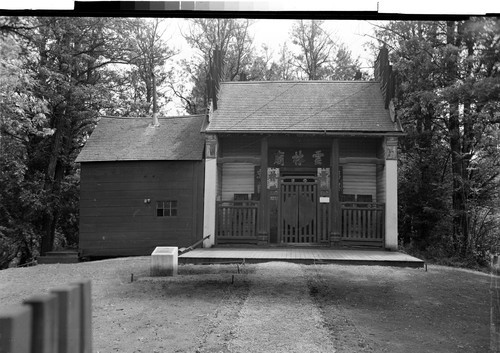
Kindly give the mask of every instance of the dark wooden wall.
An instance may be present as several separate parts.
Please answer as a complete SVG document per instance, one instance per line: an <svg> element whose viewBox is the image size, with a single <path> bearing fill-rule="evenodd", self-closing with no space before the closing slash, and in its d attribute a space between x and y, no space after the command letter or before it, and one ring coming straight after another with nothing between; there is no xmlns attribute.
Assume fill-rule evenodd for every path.
<svg viewBox="0 0 500 353"><path fill-rule="evenodd" d="M83 256L109 256L150 255L156 246L188 246L202 238L204 169L203 161L129 161L125 162L103 162L81 163L80 222L80 251ZM176 217L156 217L156 201L165 201L176 200L178 208ZM151 203L145 203L144 199L149 199Z"/></svg>
<svg viewBox="0 0 500 353"><path fill-rule="evenodd" d="M260 157L261 137L260 135L254 136L236 135L238 136L224 136L219 138L219 147L220 157L232 157L236 156L255 157Z"/></svg>
<svg viewBox="0 0 500 353"><path fill-rule="evenodd" d="M350 138L343 138L339 139L339 155L342 159L342 157L377 157L377 152L382 140L379 138L358 138L352 137Z"/></svg>
<svg viewBox="0 0 500 353"><path fill-rule="evenodd" d="M241 135L235 136L223 136L219 138L219 147L220 157L243 157L260 157L260 150L261 136ZM376 157L382 142L382 138L376 137L339 137L339 153L340 157ZM303 135L304 136L286 135L273 135L268 138L270 148L288 148L293 147L298 148L330 148L332 137Z"/></svg>

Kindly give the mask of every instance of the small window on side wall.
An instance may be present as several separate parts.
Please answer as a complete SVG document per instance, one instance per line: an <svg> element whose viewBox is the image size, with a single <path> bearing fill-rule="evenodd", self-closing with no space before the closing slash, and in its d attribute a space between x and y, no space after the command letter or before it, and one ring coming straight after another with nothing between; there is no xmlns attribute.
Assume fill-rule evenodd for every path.
<svg viewBox="0 0 500 353"><path fill-rule="evenodd" d="M159 217L172 217L177 216L177 201L175 200L169 200L165 201L157 201L156 214Z"/></svg>

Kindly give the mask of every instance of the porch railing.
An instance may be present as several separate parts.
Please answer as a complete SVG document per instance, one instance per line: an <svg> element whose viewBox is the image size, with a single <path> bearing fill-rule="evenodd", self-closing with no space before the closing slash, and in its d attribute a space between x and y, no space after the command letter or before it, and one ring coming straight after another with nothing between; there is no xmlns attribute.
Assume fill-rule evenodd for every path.
<svg viewBox="0 0 500 353"><path fill-rule="evenodd" d="M246 201L221 201L217 202L217 211L216 238L218 243L229 242L257 242L257 217L259 201Z"/></svg>
<svg viewBox="0 0 500 353"><path fill-rule="evenodd" d="M385 218L384 216L385 204L381 203L361 202L341 202L342 220L342 241L371 244L377 246L383 246L384 238L384 228Z"/></svg>

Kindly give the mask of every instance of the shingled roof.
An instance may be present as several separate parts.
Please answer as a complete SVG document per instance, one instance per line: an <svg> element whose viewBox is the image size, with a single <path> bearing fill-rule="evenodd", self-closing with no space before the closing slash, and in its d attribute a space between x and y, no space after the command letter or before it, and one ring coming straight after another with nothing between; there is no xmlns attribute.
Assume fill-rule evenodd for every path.
<svg viewBox="0 0 500 353"><path fill-rule="evenodd" d="M218 109L214 111L206 132L226 132L230 133L243 132L353 132L392 133L398 134L402 132L400 125L392 121L388 109L385 109L379 82L373 81L277 81L273 82L259 81L249 81L245 82L221 82L218 98Z"/></svg>
<svg viewBox="0 0 500 353"><path fill-rule="evenodd" d="M151 126L152 118L101 118L101 119L76 160L78 162L117 161L152 160L199 160L203 159L204 137L201 132L204 116L197 116L171 117L159 118L160 125L156 127Z"/></svg>

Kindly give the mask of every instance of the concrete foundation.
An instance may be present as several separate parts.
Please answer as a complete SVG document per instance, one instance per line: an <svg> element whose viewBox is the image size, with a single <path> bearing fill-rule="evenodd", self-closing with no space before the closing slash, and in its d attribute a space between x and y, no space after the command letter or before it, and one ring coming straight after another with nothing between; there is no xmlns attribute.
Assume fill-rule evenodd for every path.
<svg viewBox="0 0 500 353"><path fill-rule="evenodd" d="M176 276L178 268L178 247L156 247L151 255L150 274L152 276Z"/></svg>

